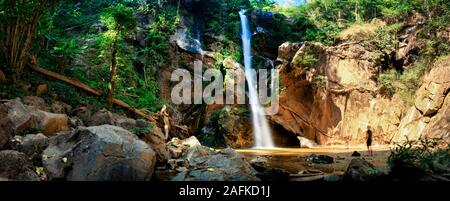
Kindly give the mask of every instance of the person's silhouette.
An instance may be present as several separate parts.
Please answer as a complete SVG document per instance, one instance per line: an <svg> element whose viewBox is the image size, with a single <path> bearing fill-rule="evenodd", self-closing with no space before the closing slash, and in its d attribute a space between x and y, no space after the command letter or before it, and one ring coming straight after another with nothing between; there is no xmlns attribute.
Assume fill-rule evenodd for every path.
<svg viewBox="0 0 450 201"><path fill-rule="evenodd" d="M370 156L373 156L372 145L373 137L373 133L372 133L370 125L369 126L368 124L366 133L367 135L367 139L366 143L368 152Z"/></svg>

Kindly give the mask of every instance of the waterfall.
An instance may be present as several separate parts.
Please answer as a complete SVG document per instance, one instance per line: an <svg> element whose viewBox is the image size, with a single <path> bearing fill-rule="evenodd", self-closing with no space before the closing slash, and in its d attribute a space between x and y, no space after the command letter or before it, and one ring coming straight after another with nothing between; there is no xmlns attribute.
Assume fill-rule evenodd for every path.
<svg viewBox="0 0 450 201"><path fill-rule="evenodd" d="M275 148L272 138L269 126L267 120L265 116L265 112L260 103L257 92L256 85L256 74L252 73L253 71L252 66L251 43L251 35L249 23L248 19L243 10L239 12L240 17L242 33L241 35L243 47L244 64L245 68L245 74L246 80L248 84L248 94L250 102L251 111L252 117L252 122L254 138L254 148Z"/></svg>

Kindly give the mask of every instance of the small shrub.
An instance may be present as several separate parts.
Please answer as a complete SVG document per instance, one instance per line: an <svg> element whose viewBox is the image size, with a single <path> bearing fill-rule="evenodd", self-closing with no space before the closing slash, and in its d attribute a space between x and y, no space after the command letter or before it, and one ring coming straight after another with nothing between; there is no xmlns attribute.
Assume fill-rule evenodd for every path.
<svg viewBox="0 0 450 201"><path fill-rule="evenodd" d="M437 161L450 160L450 146L444 147L440 147L440 139L423 139L418 141L408 141L401 144L397 144L395 148L391 152L390 156L388 158L388 164L390 168L397 168L410 167L417 168L423 171L428 172L432 172L434 164L433 163Z"/></svg>
<svg viewBox="0 0 450 201"><path fill-rule="evenodd" d="M318 59L316 55L312 52L311 47L307 46L309 47L305 47L304 52L304 54L298 57L296 57L294 61L293 61L295 65L301 66L303 69L307 70L314 67L318 62Z"/></svg>
<svg viewBox="0 0 450 201"><path fill-rule="evenodd" d="M153 128L153 125L152 124L148 124L148 126L142 127L135 127L132 129L132 133L139 137L139 138L143 138L143 137L151 132Z"/></svg>
<svg viewBox="0 0 450 201"><path fill-rule="evenodd" d="M389 70L388 70L379 75L378 82L378 83L381 87L381 89L386 95L390 96L394 95L397 90L397 89L394 84L394 83L398 78L398 74L395 69L391 69Z"/></svg>
<svg viewBox="0 0 450 201"><path fill-rule="evenodd" d="M314 84L320 88L326 88L327 81L325 76L321 75L317 75L319 76L315 76L314 80Z"/></svg>
<svg viewBox="0 0 450 201"><path fill-rule="evenodd" d="M3 99L13 99L17 97L22 97L26 95L27 93L25 89L21 86L19 84L1 83L0 84L0 98Z"/></svg>

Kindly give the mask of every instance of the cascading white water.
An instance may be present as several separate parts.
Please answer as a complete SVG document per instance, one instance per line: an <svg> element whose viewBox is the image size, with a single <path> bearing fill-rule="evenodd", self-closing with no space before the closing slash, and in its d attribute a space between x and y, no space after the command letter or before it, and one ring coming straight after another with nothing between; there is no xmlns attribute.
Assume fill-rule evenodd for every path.
<svg viewBox="0 0 450 201"><path fill-rule="evenodd" d="M256 75L252 71L251 39L252 34L251 33L248 19L244 11L240 11L239 14L240 16L242 33L241 35L243 47L244 64L245 68L245 74L246 80L248 84L248 93L250 104L252 116L253 129L254 137L254 148L275 148L272 138L269 126L267 120L265 116L265 112L262 107L259 100L256 87Z"/></svg>

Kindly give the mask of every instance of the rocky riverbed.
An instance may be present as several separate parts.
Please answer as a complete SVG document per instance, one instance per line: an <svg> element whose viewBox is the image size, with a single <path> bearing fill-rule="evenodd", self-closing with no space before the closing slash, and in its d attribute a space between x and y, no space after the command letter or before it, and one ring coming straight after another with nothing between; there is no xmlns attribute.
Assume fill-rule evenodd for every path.
<svg viewBox="0 0 450 201"><path fill-rule="evenodd" d="M387 162L392 146L379 145L374 147L374 155L370 157L363 146L350 147L340 146L319 146L312 148L277 148L268 150L223 148L217 149L205 146L194 136L182 139L176 137L166 140L162 131L158 126L142 120L137 120L113 113L105 109L97 110L85 107L63 110L53 110L59 102L49 106L40 97L27 97L23 99L3 100L0 106L0 143L0 180L42 181L53 180L82 181L87 180L100 181L109 180L168 181L331 181L354 180L358 181L379 180L393 180L392 172ZM447 180L446 174L448 162L442 160L446 155L437 159L431 165L441 176L430 175L419 172L418 180ZM35 99L32 103L24 100Z"/></svg>

